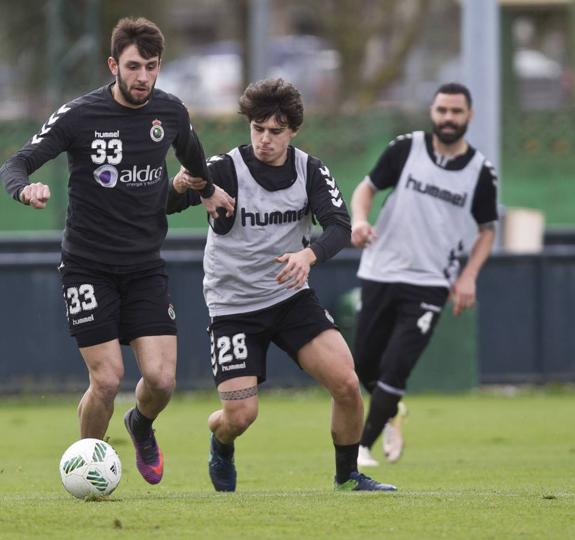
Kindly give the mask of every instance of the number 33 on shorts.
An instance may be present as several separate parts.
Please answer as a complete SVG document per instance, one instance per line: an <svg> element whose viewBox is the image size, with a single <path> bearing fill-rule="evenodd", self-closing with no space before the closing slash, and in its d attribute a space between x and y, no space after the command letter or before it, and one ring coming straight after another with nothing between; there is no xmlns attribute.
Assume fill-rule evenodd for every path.
<svg viewBox="0 0 575 540"><path fill-rule="evenodd" d="M98 304L93 285L89 284L84 284L77 286L67 287L65 295L67 311L67 316L74 316L84 311L91 311L97 308Z"/></svg>
<svg viewBox="0 0 575 540"><path fill-rule="evenodd" d="M218 371L218 365L221 367L236 362L240 362L246 360L248 355L248 351L246 343L246 337L245 333L238 333L231 336L220 336L215 339L213 333L210 333L211 349L211 361L213 374L216 375ZM225 372L227 370L223 368Z"/></svg>

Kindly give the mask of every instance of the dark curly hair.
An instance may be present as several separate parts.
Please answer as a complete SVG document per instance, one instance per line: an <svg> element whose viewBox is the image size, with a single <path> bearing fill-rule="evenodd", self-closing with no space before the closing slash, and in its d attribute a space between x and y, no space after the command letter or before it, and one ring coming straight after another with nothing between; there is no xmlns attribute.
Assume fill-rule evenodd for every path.
<svg viewBox="0 0 575 540"><path fill-rule="evenodd" d="M280 78L276 79L266 79L250 84L239 99L239 113L246 116L249 121L262 122L274 116L280 125L287 126L294 131L298 130L303 122L303 103L300 93L294 85Z"/></svg>

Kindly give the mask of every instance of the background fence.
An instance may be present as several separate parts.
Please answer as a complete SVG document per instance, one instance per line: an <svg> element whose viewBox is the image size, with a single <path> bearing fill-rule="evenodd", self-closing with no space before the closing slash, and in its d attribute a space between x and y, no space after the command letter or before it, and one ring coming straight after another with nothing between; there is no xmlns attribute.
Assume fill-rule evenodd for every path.
<svg viewBox="0 0 575 540"><path fill-rule="evenodd" d="M364 0L294 0L290 2L268 1L269 75L282 76L300 86L306 108L305 123L294 143L322 160L332 170L348 204L354 187L368 173L389 141L398 134L429 127L427 107L439 83L461 79L461 1L449 0L407 0L400 2ZM209 156L249 141L247 124L233 110L255 60L249 53L250 10L263 2L228 0L168 0L161 2L94 0L41 0L16 3L0 0L0 137L0 163L18 150L40 127L53 108L109 80L106 63L108 35L118 18L131 12L151 18L163 28L168 44L160 80L191 106L192 120ZM560 243L568 239L575 224L575 130L575 31L575 2L567 0L517 2L500 0L501 130L500 202L507 207L527 207L543 211L548 232L561 229ZM569 248L551 247L534 257L495 255L488 263L480 279L480 306L476 313L456 320L445 314L425 358L411 382L414 387L467 387L483 382L559 380L573 378L573 355L571 349L572 260ZM0 386L15 389L41 384L45 388L83 385L86 374L73 342L66 334L56 265L59 257L57 245L67 209L67 157L61 156L34 174L32 179L49 183L54 197L43 212L22 207L0 191L1 291L4 305L0 311ZM166 251L180 323L180 384L190 386L210 382L204 329L207 316L201 293L200 248L193 248L185 235L192 229L204 236L207 224L202 208L169 217L172 232ZM312 273L324 303L339 314L340 298L356 284L357 252L346 252ZM280 378L287 384L306 382L292 365ZM167 168L173 175L179 166L170 154ZM128 362L127 379L136 377L135 366Z"/></svg>
<svg viewBox="0 0 575 540"><path fill-rule="evenodd" d="M422 358L410 382L410 390L461 390L475 387L480 384L575 382L575 339L571 324L575 308L575 248L554 246L537 255L519 256L496 254L490 259L480 277L478 285L479 304L477 309L457 318L445 309L431 345ZM68 336L59 275L56 269L60 259L58 234L41 240L15 240L0 242L0 296L3 300L3 308L0 312L0 392L81 390L86 384L86 371L73 339ZM202 294L202 266L203 236L172 234L166 244L163 254L168 264L172 295L176 308L179 332L178 385L180 389L212 387L207 326L209 321ZM333 259L312 269L310 281L323 303L332 313L351 345L353 338L356 302L350 293L359 283L355 275L360 252L351 248L344 250ZM268 363L268 386L304 386L312 382L283 352L272 346ZM132 388L139 375L129 347L124 347L126 358L125 388Z"/></svg>

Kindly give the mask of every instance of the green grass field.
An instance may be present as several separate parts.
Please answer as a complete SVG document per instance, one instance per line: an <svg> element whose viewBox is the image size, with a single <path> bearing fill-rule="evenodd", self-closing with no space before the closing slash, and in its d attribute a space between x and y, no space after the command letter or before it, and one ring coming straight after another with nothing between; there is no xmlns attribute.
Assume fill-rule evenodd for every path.
<svg viewBox="0 0 575 540"><path fill-rule="evenodd" d="M122 424L123 413L131 404L131 398L119 398L108 436L123 461L123 480L107 502L83 502L70 497L60 485L58 463L63 450L78 437L74 398L13 398L0 400L0 538L117 539L147 538L250 539L358 539L381 538L408 539L561 539L575 538L575 392L572 388L541 391L523 391L509 395L481 392L453 395L414 395L408 399L409 415L405 425L406 453L399 463L370 470L372 477L399 485L398 494L357 493L337 494L332 491L333 455L329 434L329 397L320 391L262 393L259 420L237 443L238 493L221 495L212 491L207 472L208 433L205 418L217 405L215 392L176 396L155 427L167 461L164 479L159 486L150 486L141 479L135 467L133 450Z"/></svg>

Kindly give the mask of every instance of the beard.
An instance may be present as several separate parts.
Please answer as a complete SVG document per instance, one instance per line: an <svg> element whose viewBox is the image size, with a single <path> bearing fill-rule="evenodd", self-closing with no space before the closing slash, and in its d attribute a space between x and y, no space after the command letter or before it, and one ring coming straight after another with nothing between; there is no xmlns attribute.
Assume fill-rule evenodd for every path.
<svg viewBox="0 0 575 540"><path fill-rule="evenodd" d="M456 142L460 140L464 136L466 132L468 127L468 123L463 124L459 126L450 122L446 122L442 124L433 124L433 133L437 136L441 143L448 145ZM446 132L442 130L447 127L452 128L452 131Z"/></svg>
<svg viewBox="0 0 575 540"><path fill-rule="evenodd" d="M117 80L118 88L121 94L127 103L132 105L139 106L144 104L148 101L153 90L155 85L155 83L151 86L150 91L144 96L140 98L137 98L132 95L125 81L122 77L120 72L118 69Z"/></svg>

